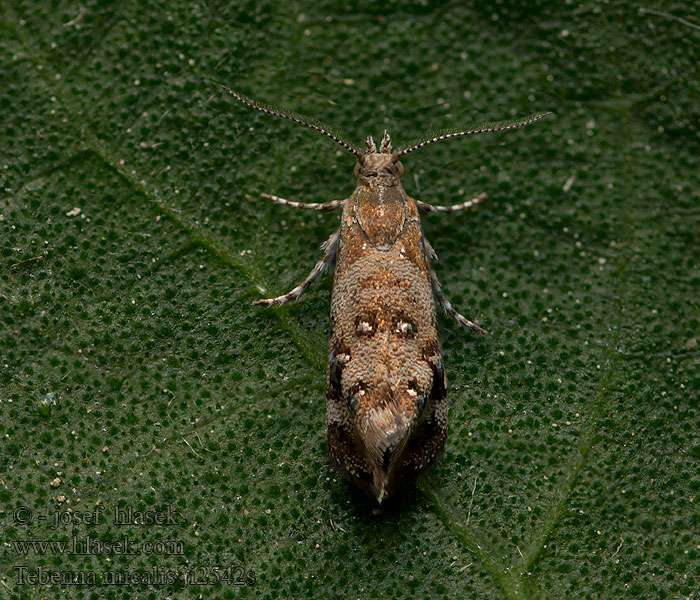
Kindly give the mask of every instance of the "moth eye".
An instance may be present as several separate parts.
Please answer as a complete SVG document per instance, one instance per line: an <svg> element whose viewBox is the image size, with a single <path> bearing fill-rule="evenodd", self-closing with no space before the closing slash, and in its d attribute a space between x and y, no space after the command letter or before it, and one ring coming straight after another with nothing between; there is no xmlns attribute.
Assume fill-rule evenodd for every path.
<svg viewBox="0 0 700 600"><path fill-rule="evenodd" d="M395 330L396 333L405 337L412 338L415 336L415 332L416 328L412 322L405 320L399 320L396 325Z"/></svg>

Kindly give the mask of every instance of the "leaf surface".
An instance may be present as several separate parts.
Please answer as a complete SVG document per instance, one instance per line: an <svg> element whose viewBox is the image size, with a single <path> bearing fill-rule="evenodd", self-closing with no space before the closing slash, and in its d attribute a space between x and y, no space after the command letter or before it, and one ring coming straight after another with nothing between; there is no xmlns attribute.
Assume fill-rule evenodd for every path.
<svg viewBox="0 0 700 600"><path fill-rule="evenodd" d="M290 598L680 598L696 593L700 571L698 491L700 219L698 22L682 2L652 11L621 4L479 3L441 7L432 3L241 2L218 6L173 1L165 3L4 3L0 12L2 134L0 141L0 456L1 584L10 597L89 597L92 590L116 598L176 596ZM324 376L331 277L320 280L293 305L268 311L250 306L253 299L289 290L308 274L337 218L266 204L262 192L313 203L345 198L352 192L352 156L314 132L242 107L209 83L212 78L270 104L313 115L360 139L388 128L397 147L434 129L549 110L556 116L520 130L436 143L405 158L407 193L426 202L451 205L486 191L488 199L464 215L426 217L424 227L440 258L437 271L451 302L493 334L478 340L445 319L440 326L450 390L450 436L442 461L381 510L343 482L325 460ZM96 574L93 584L52 586L25 580L38 571ZM83 542L87 536L102 543L92 554L22 545L28 541ZM123 524L112 518L129 510L143 518L176 513L175 522ZM105 550L126 536L138 553ZM109 576L131 577L127 585L105 585ZM98 514L97 523L77 522L84 513Z"/></svg>

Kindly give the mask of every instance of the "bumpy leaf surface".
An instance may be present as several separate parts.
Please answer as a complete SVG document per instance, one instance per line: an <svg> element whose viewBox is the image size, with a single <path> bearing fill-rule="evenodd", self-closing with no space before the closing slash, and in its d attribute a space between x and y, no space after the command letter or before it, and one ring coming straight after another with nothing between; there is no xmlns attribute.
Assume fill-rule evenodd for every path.
<svg viewBox="0 0 700 600"><path fill-rule="evenodd" d="M700 20L685 1L645 7L617 2L533 3L331 2L91 2L5 2L0 9L0 450L1 592L13 598L634 598L696 598L700 584L699 368ZM425 477L379 510L337 476L325 460L324 379L331 277L318 282L297 302L281 309L254 309L252 299L286 291L303 279L319 256L318 245L337 227L337 217L266 204L262 191L310 203L344 198L352 192L353 157L317 133L245 108L212 84L212 80L332 124L355 142L388 129L396 146L436 129L551 110L556 116L518 131L442 141L405 157L405 187L411 196L436 204L458 203L485 191L489 198L466 215L429 215L423 225L439 256L438 273L453 304L492 333L479 340L442 318L440 324L449 383L451 428L445 456ZM97 577L91 585L51 585L26 578L55 572ZM174 514L173 521L143 525L113 523L115 509L151 516ZM88 536L99 544L89 553L70 552ZM22 545L28 541L66 542L67 548ZM130 554L105 545L127 539ZM106 585L109 577L130 577L128 585ZM98 515L97 523L77 522L86 512Z"/></svg>

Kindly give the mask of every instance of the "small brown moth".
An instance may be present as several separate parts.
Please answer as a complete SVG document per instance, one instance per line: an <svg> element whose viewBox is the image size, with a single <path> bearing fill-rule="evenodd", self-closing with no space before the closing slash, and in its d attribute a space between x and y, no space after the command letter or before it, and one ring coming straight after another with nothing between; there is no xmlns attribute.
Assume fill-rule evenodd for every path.
<svg viewBox="0 0 700 600"><path fill-rule="evenodd" d="M456 311L445 296L431 262L438 258L422 230L418 212L458 212L471 207L487 196L483 194L454 206L434 206L408 196L400 183L405 169L398 159L426 145L454 137L512 129L528 125L552 113L539 113L515 120L473 125L430 136L401 150L392 150L390 136L385 132L378 150L371 136L365 140L365 150L359 150L316 121L251 100L233 90L221 87L242 103L266 113L285 118L323 133L358 158L353 172L358 184L350 198L323 203L300 203L267 194L261 195L273 202L297 208L331 211L343 209L340 226L321 247L324 253L305 280L289 292L279 297L257 300L254 304L273 306L298 298L318 276L336 263L330 315L329 355L326 382L327 408L327 446L336 469L380 503L402 485L413 480L432 464L444 447L447 434L446 380L437 328L434 295L445 312L475 333L487 333L480 327Z"/></svg>

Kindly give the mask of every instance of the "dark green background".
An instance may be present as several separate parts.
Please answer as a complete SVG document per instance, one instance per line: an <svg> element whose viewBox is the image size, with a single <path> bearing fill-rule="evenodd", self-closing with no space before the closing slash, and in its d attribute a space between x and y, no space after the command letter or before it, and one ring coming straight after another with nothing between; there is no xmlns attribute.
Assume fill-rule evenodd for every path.
<svg viewBox="0 0 700 600"><path fill-rule="evenodd" d="M700 586L699 287L700 22L697 3L549 2L446 3L388 2L168 2L6 2L0 9L0 522L0 594L17 598L308 597L325 598L691 598ZM297 303L276 311L252 308L252 299L286 291L305 276L319 256L318 246L337 226L337 216L304 213L262 201L261 191L307 202L345 198L352 190L353 157L315 132L250 110L214 88L209 78L332 124L356 143L387 128L398 146L433 129L551 109L556 116L519 131L442 142L405 158L407 193L428 202L448 205L487 191L489 199L465 215L428 217L423 224L441 259L436 269L452 302L493 334L479 340L444 319L440 326L448 375L451 429L444 457L424 478L380 510L340 479L325 460L324 379L331 277L322 278ZM17 556L13 540L70 540L70 526L53 531L37 517L57 510L91 510L97 504L179 512L178 526L76 526L75 533L100 539L181 540L186 556ZM14 565L51 570L176 568L185 564L242 565L256 574L255 586L64 588L18 586ZM13 511L22 504L35 512L30 524L14 523Z"/></svg>

